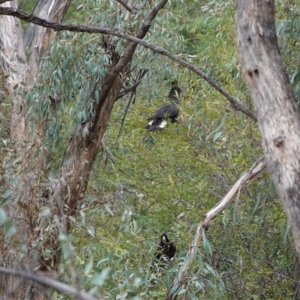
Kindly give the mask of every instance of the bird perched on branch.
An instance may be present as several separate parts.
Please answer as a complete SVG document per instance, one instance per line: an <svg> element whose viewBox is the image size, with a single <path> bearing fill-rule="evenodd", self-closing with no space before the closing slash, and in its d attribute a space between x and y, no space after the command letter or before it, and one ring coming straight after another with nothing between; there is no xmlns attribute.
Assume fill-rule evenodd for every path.
<svg viewBox="0 0 300 300"><path fill-rule="evenodd" d="M176 251L176 247L174 243L169 240L166 233L163 233L161 236L160 243L156 251L155 257L156 261L159 261L170 262L171 260L175 255Z"/></svg>
<svg viewBox="0 0 300 300"><path fill-rule="evenodd" d="M171 103L161 105L156 112L154 116L148 118L147 120L150 121L146 126L145 129L148 129L149 131L158 130L162 130L167 124L167 120L170 120L172 123L175 122L179 114L179 111L176 105L180 103L180 99L181 89L177 86L172 88L169 94L168 99L169 99Z"/></svg>

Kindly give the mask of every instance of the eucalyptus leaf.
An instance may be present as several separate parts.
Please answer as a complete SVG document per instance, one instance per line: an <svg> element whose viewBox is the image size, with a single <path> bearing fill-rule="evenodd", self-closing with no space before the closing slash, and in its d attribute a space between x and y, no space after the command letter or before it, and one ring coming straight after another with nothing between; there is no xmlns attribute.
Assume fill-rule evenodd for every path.
<svg viewBox="0 0 300 300"><path fill-rule="evenodd" d="M93 226L89 226L87 230L90 235L95 238L95 230Z"/></svg>
<svg viewBox="0 0 300 300"><path fill-rule="evenodd" d="M92 256L89 261L86 265L84 270L84 274L86 275L90 274L91 270L92 272L93 266L94 266Z"/></svg>
<svg viewBox="0 0 300 300"><path fill-rule="evenodd" d="M207 238L206 237L204 230L202 233L203 242L203 246L207 253L208 252L211 256L212 254L212 249L210 244Z"/></svg>
<svg viewBox="0 0 300 300"><path fill-rule="evenodd" d="M98 273L95 274L92 279L92 284L99 286L102 286L110 277L112 273L112 271L110 267L108 267L104 269L100 274Z"/></svg>
<svg viewBox="0 0 300 300"><path fill-rule="evenodd" d="M0 226L4 224L7 219L7 216L5 212L1 207L0 210Z"/></svg>
<svg viewBox="0 0 300 300"><path fill-rule="evenodd" d="M114 214L108 204L105 204L104 206L107 211L113 216L114 216Z"/></svg>
<svg viewBox="0 0 300 300"><path fill-rule="evenodd" d="M8 199L12 194L13 190L11 189L7 189L4 194L3 194L0 196L6 199Z"/></svg>
<svg viewBox="0 0 300 300"><path fill-rule="evenodd" d="M4 233L7 239L11 238L14 234L18 233L17 232L16 228L12 222L13 221L8 221L4 223Z"/></svg>
<svg viewBox="0 0 300 300"><path fill-rule="evenodd" d="M222 135L222 131L219 131L215 133L213 139L214 142Z"/></svg>

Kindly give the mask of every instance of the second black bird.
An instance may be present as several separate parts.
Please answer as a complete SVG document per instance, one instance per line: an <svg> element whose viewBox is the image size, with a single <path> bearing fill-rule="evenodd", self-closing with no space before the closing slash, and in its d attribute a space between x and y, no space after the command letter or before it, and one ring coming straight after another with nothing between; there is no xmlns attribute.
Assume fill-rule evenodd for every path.
<svg viewBox="0 0 300 300"><path fill-rule="evenodd" d="M169 262L175 255L176 251L176 247L174 243L169 240L166 233L163 233L161 236L160 243L156 251L155 258L158 261L162 261Z"/></svg>

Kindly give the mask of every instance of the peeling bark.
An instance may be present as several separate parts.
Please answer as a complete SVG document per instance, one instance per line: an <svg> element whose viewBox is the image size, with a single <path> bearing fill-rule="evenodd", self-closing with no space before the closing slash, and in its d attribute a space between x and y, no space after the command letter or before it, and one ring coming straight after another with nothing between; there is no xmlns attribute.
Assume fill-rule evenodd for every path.
<svg viewBox="0 0 300 300"><path fill-rule="evenodd" d="M1 16L0 21L0 42L1 48L0 63L5 75L8 75L7 86L10 95L12 99L13 109L11 124L11 137L13 141L19 144L25 137L30 138L26 132L25 118L26 110L24 109L24 100L20 97L14 95L14 88L22 82L26 84L28 90L38 75L38 69L41 57L43 56L49 44L55 33L52 29L42 27L34 24L29 25L25 35L21 26L20 20L9 16ZM50 20L61 21L69 5L71 0L56 1L40 0L35 8L34 12L37 16L46 18ZM18 8L17 1L13 1L2 4L2 7ZM25 41L27 42L26 47L30 47L30 57L27 59L25 51Z"/></svg>
<svg viewBox="0 0 300 300"><path fill-rule="evenodd" d="M6 207L9 217L13 219L18 229L17 241L26 245L23 253L13 248L12 244L6 244L5 240L0 240L0 246L6 250L3 260L10 268L20 267L20 260L25 268L44 272L51 277L55 277L60 259L60 251L58 239L59 233L68 233L70 226L70 216L76 214L76 207L84 197L91 170L97 153L99 149L115 102L118 98L123 84L121 80L122 74L126 72L131 62L138 43L130 41L127 45L123 57L114 52L111 58L112 63L104 80L96 84L95 91L91 91L90 97L94 103L95 117L84 124L79 124L73 135L65 152L60 175L49 199L48 208L50 212L45 220L40 196L35 191L41 171L41 160L30 160L37 152L37 157L41 159L42 130L35 136L30 135L26 123L26 107L12 115L12 138L16 144L16 151L22 163L18 176L20 181L15 188L23 191L18 200L11 200ZM47 50L48 45L54 34L53 29L30 24L24 36L20 26L14 25L16 21L20 24L19 20L12 17L2 16L0 20L7 27L0 27L0 43L2 39L6 41L5 53L10 54L20 50L20 56L6 59L5 55L1 55L1 65L7 75L12 73L12 64L14 63L22 70L14 83L26 82L28 91L38 74L38 69L41 59ZM43 295L38 293L36 289L22 280L18 284L18 289L15 288L15 280L9 279L5 276L0 276L0 294L4 296L7 289L11 292L5 294L14 299L43 299ZM60 22L69 5L70 0L60 1L40 0L33 13L37 16L51 21ZM137 34L137 38L142 39L150 29L151 23L161 8L166 4L168 0L160 0L143 21ZM13 85L11 84L9 89L14 102L14 107L24 107L24 99L13 94ZM51 257L45 257L40 249L51 249L53 252ZM28 61L25 55L25 45L31 49ZM94 94L97 89L101 98L97 103ZM60 225L54 222L54 218L60 220ZM20 39L23 47L17 47ZM11 41L19 41L13 45ZM10 31L10 35L4 34ZM13 31L19 28L16 33Z"/></svg>
<svg viewBox="0 0 300 300"><path fill-rule="evenodd" d="M16 87L24 85L24 90L29 91L38 74L40 59L44 54L54 33L53 29L47 29L34 25L33 43L29 49L30 57L26 56L23 30L19 19L8 16L0 16L0 66L7 77L6 85L11 101L12 107L10 133L12 145L15 151L10 156L17 157L20 163L13 169L7 170L7 177L14 178L11 182L7 182L7 187L14 190L13 196L7 203L5 209L8 216L14 223L19 233L12 240L18 244L23 244L23 250L18 246L16 250L12 243L8 243L1 234L0 246L3 250L1 258L1 263L12 268L26 268L33 269L39 264L38 257L34 257L30 251L32 242L36 234L36 229L40 224L39 210L42 205L39 200L36 189L42 173L42 150L41 143L43 132L39 130L35 135L30 135L26 120L26 111L25 99L17 92ZM39 289L21 279L16 279L2 275L0 279L0 294L8 299L43 299L43 295L39 291ZM48 3L47 16L56 20L61 21L71 0L53 1L40 0L40 5ZM2 7L18 8L18 1L10 1L0 5ZM44 16L44 11L41 7L40 11L36 10L37 14ZM7 157L8 162L12 157Z"/></svg>
<svg viewBox="0 0 300 300"><path fill-rule="evenodd" d="M247 1L239 0L237 7L237 35L239 55L243 74L250 92L257 114L258 123L261 134L267 166L291 226L298 255L300 254L300 136L300 117L291 86L278 48L275 28L274 13L274 0L263 1L259 0Z"/></svg>
<svg viewBox="0 0 300 300"><path fill-rule="evenodd" d="M12 102L13 108L11 126L11 136L13 140L18 140L16 135L18 132L23 133L25 129L25 121L23 117L20 117L21 109L21 99L12 96L14 93L14 87L21 82L24 82L26 77L28 65L25 53L25 47L23 41L23 34L20 20L7 16L2 16L0 19L0 47L1 53L0 60L0 64L3 70L5 76L9 76L7 79L6 86L12 98ZM1 5L5 7L17 7L16 1L12 1Z"/></svg>

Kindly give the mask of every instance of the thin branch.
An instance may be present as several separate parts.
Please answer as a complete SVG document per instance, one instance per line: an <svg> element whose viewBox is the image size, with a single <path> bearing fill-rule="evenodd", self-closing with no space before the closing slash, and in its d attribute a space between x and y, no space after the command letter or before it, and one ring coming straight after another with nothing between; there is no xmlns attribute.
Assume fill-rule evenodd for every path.
<svg viewBox="0 0 300 300"><path fill-rule="evenodd" d="M196 67L184 60L173 54L167 50L159 46L151 44L139 38L121 32L116 28L97 27L80 25L68 24L57 23L39 18L33 15L30 15L18 9L12 8L8 8L0 7L0 15L9 15L14 16L22 20L36 24L44 27L51 28L57 31L69 30L70 31L77 32L98 33L111 35L126 39L139 44L145 47L150 49L154 52L165 56L173 60L184 67L192 71L197 74L205 80L223 95L231 104L234 109L242 112L254 120L257 121L256 115L246 107L240 103L233 97L222 87L216 82L203 72L200 68ZM151 26L151 22L146 25ZM145 18L144 22L147 20Z"/></svg>
<svg viewBox="0 0 300 300"><path fill-rule="evenodd" d="M135 51L138 45L138 41L131 41L126 48L123 56L106 76L104 81L101 87L101 96L99 102L95 111L95 115L94 124L97 124L100 116L100 113L110 91L115 82L116 78L125 67L131 61ZM168 0L160 0L153 8L148 14L142 22L137 32L137 39L142 41L142 40L146 35L150 28L153 20L161 9L165 6Z"/></svg>
<svg viewBox="0 0 300 300"><path fill-rule="evenodd" d="M32 280L34 281L50 287L59 292L68 295L73 295L78 297L82 300L97 300L97 299L88 294L73 287L69 286L51 278L30 272L26 271L20 271L12 269L0 267L0 273L13 276L20 277L27 280Z"/></svg>
<svg viewBox="0 0 300 300"><path fill-rule="evenodd" d="M102 148L105 150L108 156L113 163L116 163L117 161L115 157L107 146L106 146L104 141L102 139L101 144Z"/></svg>
<svg viewBox="0 0 300 300"><path fill-rule="evenodd" d="M130 92L131 92L131 95L126 107L125 110L124 114L121 121L121 125L119 131L115 144L117 144L118 141L121 134L124 123L132 101L133 97L135 97L135 93L136 87L138 86L142 79L143 75L136 83L127 89L123 91L123 92L119 94L118 98L115 100L117 100L125 95ZM135 98L134 99L133 103L135 102Z"/></svg>
<svg viewBox="0 0 300 300"><path fill-rule="evenodd" d="M128 11L132 13L133 8L129 5L128 4L126 1L122 0L115 0L125 7Z"/></svg>
<svg viewBox="0 0 300 300"><path fill-rule="evenodd" d="M130 97L126 107L125 110L124 114L121 121L121 125L119 131L115 144L117 144L118 141L121 134L124 123L128 112L133 98L135 95L133 92Z"/></svg>
<svg viewBox="0 0 300 300"><path fill-rule="evenodd" d="M189 250L187 254L184 262L179 271L176 279L172 283L170 287L167 292L165 299L167 300L176 299L176 294L184 277L195 258L196 257L197 249L199 246L203 236L203 231L208 230L209 225L212 220L221 212L225 209L227 205L233 201L234 197L240 190L243 184L248 182L255 177L265 169L266 165L264 157L261 157L253 164L251 168L244 173L236 182L229 191L223 198L220 202L216 204L214 208L213 208L204 216L202 220L199 224L193 240L190 246Z"/></svg>
<svg viewBox="0 0 300 300"><path fill-rule="evenodd" d="M136 82L135 80L134 84L120 92L116 100L116 101L121 98L125 96L125 95L129 93L133 93L137 90L136 89L141 82L143 77L144 77L149 70L150 69L143 69L145 70L140 70L140 72L137 77Z"/></svg>

